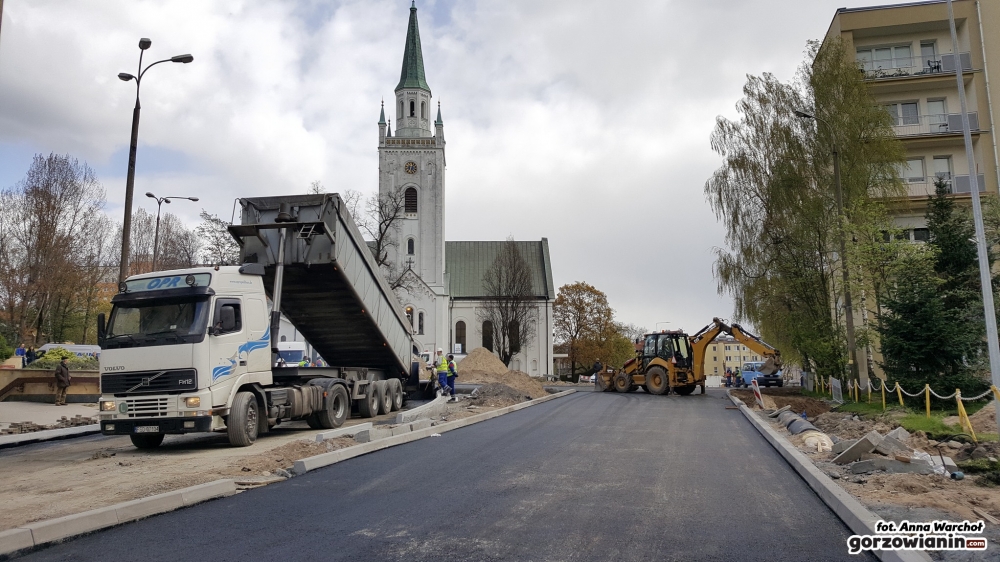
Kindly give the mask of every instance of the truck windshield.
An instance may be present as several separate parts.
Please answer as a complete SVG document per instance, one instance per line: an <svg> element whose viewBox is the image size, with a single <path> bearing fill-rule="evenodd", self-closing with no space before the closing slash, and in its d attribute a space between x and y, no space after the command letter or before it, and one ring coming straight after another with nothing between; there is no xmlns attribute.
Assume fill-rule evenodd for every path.
<svg viewBox="0 0 1000 562"><path fill-rule="evenodd" d="M196 343L202 340L205 334L209 308L207 299L194 300L189 298L181 300L177 299L130 303L117 303L112 310L107 329L104 348L133 347L176 344L181 343Z"/></svg>

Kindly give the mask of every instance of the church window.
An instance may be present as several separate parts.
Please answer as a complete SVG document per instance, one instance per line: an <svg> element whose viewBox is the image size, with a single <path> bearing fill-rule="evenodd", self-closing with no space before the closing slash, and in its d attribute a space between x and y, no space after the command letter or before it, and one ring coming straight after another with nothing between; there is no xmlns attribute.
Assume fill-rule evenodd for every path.
<svg viewBox="0 0 1000 562"><path fill-rule="evenodd" d="M414 239L411 238L407 240L407 254L410 255L414 255L415 245Z"/></svg>
<svg viewBox="0 0 1000 562"><path fill-rule="evenodd" d="M425 102L421 102L421 115L420 115L422 119L426 119L426 106Z"/></svg>
<svg viewBox="0 0 1000 562"><path fill-rule="evenodd" d="M405 308L405 312L407 319L411 325L411 329L412 329L413 323L413 314L414 310L412 307L408 306Z"/></svg>
<svg viewBox="0 0 1000 562"><path fill-rule="evenodd" d="M457 321L455 329L455 343L460 346L459 353L467 353L466 338L466 323L463 321Z"/></svg>
<svg viewBox="0 0 1000 562"><path fill-rule="evenodd" d="M483 347L492 352L493 350L493 325L491 321L484 321L482 325L482 347Z"/></svg>
<svg viewBox="0 0 1000 562"><path fill-rule="evenodd" d="M409 108L410 112L409 115L411 117L415 117L415 103L412 99L409 103Z"/></svg>
<svg viewBox="0 0 1000 562"><path fill-rule="evenodd" d="M418 316L418 332L419 336L424 334L424 313L419 311Z"/></svg>
<svg viewBox="0 0 1000 562"><path fill-rule="evenodd" d="M403 102L401 99L399 102L399 107L397 117L397 121L402 118L404 114L403 111Z"/></svg>
<svg viewBox="0 0 1000 562"><path fill-rule="evenodd" d="M417 213L417 190L412 187L405 189L404 196L404 209L405 213Z"/></svg>
<svg viewBox="0 0 1000 562"><path fill-rule="evenodd" d="M519 324L517 321L511 321L509 324L508 336L510 343L510 351L513 353L517 353L521 350L521 346Z"/></svg>

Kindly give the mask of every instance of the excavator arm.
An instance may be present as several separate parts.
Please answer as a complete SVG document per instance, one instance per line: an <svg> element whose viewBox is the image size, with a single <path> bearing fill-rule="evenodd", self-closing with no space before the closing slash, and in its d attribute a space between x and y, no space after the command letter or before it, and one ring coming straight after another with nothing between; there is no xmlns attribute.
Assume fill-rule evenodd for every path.
<svg viewBox="0 0 1000 562"><path fill-rule="evenodd" d="M739 325L734 323L729 332L736 341L744 345L765 359L765 363L762 367L760 372L764 375L771 375L777 372L782 368L783 364L779 350L768 344Z"/></svg>
<svg viewBox="0 0 1000 562"><path fill-rule="evenodd" d="M751 350L765 358L765 364L760 372L765 375L776 373L783 365L779 351L748 331L738 324L728 325L716 316L711 323L700 330L690 338L693 356L693 365L696 378L700 379L704 377L704 365L708 347L721 333L725 333L733 337L737 342L747 346Z"/></svg>

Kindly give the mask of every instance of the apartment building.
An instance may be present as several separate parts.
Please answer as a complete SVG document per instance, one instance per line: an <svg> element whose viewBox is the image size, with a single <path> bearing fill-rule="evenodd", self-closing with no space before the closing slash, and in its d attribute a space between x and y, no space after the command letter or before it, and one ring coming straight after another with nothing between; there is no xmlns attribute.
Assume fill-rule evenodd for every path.
<svg viewBox="0 0 1000 562"><path fill-rule="evenodd" d="M760 356L728 335L721 335L712 341L707 351L705 361L705 373L709 376L724 376L727 368L738 372L745 362L758 361L763 360Z"/></svg>
<svg viewBox="0 0 1000 562"><path fill-rule="evenodd" d="M960 102L955 71L960 67L965 86L976 172L980 192L997 193L1000 186L998 153L995 135L995 104L1000 102L1000 91L991 92L989 79L1000 80L1000 0L954 0L953 5L958 41L957 52L953 49L945 0L929 0L912 3L837 9L825 39L841 37L849 52L853 53L877 100L885 106L895 120L894 128L907 149L907 161L899 173L908 186L908 198L894 206L894 218L910 240L927 240L925 215L927 195L933 195L935 178L940 177L948 181L954 198L968 202L971 198L969 167L964 144Z"/></svg>

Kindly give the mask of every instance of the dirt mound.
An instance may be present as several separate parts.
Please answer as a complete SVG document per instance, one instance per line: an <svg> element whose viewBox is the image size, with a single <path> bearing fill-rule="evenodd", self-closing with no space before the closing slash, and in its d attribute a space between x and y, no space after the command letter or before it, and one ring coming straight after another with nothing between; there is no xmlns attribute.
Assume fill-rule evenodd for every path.
<svg viewBox="0 0 1000 562"><path fill-rule="evenodd" d="M874 430L884 435L899 425L888 419L871 419L857 418L852 414L840 412L827 412L817 415L812 423L820 430L830 435L835 435L842 439L857 439Z"/></svg>
<svg viewBox="0 0 1000 562"><path fill-rule="evenodd" d="M996 433L997 429L995 411L996 406L992 402L968 417L976 433ZM955 426L956 428L961 427L958 416L950 416L941 420L945 423Z"/></svg>
<svg viewBox="0 0 1000 562"><path fill-rule="evenodd" d="M471 351L467 356L457 363L456 368L459 373L477 371L497 376L505 374L508 370L502 361L486 348L480 347Z"/></svg>
<svg viewBox="0 0 1000 562"><path fill-rule="evenodd" d="M822 401L811 397L802 396L800 389L762 389L761 394L766 408L773 409L781 408L787 405L796 413L805 412L810 419L830 411L829 405ZM735 389L730 391L735 396L751 407L755 407L756 403L752 390L744 389Z"/></svg>
<svg viewBox="0 0 1000 562"><path fill-rule="evenodd" d="M490 383L480 387L475 391L470 400L474 405L481 406L502 407L517 404L531 399L531 397L522 392L504 384L494 383Z"/></svg>
<svg viewBox="0 0 1000 562"><path fill-rule="evenodd" d="M297 460L321 454L357 444L354 440L349 438L336 438L319 443L307 440L298 440L279 446L257 455L238 460L230 465L228 472L235 476L249 473L253 474L272 473L277 469L290 469Z"/></svg>

